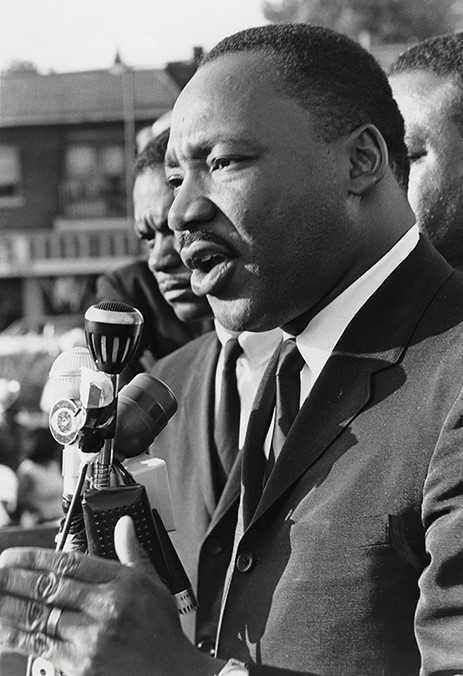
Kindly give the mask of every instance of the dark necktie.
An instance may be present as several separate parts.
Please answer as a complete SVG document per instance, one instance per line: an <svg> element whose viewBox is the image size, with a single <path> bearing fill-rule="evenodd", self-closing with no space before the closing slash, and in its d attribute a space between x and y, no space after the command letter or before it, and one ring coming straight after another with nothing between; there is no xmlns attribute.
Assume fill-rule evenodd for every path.
<svg viewBox="0 0 463 676"><path fill-rule="evenodd" d="M299 410L300 396L300 374L305 362L297 347L295 338L285 340L282 344L276 372L276 390L275 419L269 457L266 464L265 473L265 479L269 476L275 462L279 455Z"/></svg>
<svg viewBox="0 0 463 676"><path fill-rule="evenodd" d="M243 469L242 480L244 489L243 506L244 527L246 528L251 520L261 496L263 488L284 443L299 409L300 389L300 374L304 361L298 350L294 339L289 339L282 343L274 377L269 380L265 388L261 404L275 396L275 423L273 431L269 458L265 458L264 447L264 437L261 433L262 421L248 430L248 436L246 440L243 459ZM269 417L272 417L270 408Z"/></svg>
<svg viewBox="0 0 463 676"><path fill-rule="evenodd" d="M240 409L240 400L237 386L236 371L236 360L243 351L237 339L230 339L224 344L223 351L224 355L219 405L217 414L214 437L219 458L226 477L228 475L237 455L239 443Z"/></svg>

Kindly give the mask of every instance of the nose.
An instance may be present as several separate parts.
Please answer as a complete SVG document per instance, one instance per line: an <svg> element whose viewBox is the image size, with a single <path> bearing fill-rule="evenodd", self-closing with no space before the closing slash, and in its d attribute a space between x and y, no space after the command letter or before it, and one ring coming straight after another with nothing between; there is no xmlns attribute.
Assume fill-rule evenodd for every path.
<svg viewBox="0 0 463 676"><path fill-rule="evenodd" d="M153 272L166 272L183 266L180 256L175 247L175 240L173 232L167 229L157 232L149 256L148 265Z"/></svg>
<svg viewBox="0 0 463 676"><path fill-rule="evenodd" d="M176 231L191 230L195 228L200 227L213 219L217 212L217 208L214 202L193 185L193 181L189 181L185 179L182 185L178 188L168 216L168 223L171 230Z"/></svg>

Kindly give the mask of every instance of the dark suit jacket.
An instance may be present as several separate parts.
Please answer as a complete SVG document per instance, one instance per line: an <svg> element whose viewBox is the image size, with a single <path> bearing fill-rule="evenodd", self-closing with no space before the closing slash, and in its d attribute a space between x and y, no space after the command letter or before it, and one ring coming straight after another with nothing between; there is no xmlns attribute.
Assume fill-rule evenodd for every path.
<svg viewBox="0 0 463 676"><path fill-rule="evenodd" d="M241 539L219 629L218 655L252 661L251 674L401 675L426 674L463 673L463 349L463 284L460 278L424 240L363 307L343 335L300 412L271 475L255 515ZM204 607L198 615L197 639L208 634L216 617L211 595L218 594L229 554L241 478L237 462L214 511L209 475L207 413L210 400L206 394L208 377L199 366L207 354L205 344L196 342L160 363L159 375L172 384L182 403L181 413L159 441L159 451L167 457L179 524L179 545L192 573L199 555L198 591ZM261 444L273 398L258 395L246 444Z"/></svg>
<svg viewBox="0 0 463 676"><path fill-rule="evenodd" d="M151 449L152 454L164 458L167 463L174 510L176 530L171 537L199 597L198 632L195 637L194 618L189 616L185 629L190 638L205 647L213 648L218 618L219 604L224 576L223 572L211 580L207 573L199 576L204 580L198 590L198 561L202 550L204 560L217 559L222 562L221 572L231 554L231 537L224 548L213 542L204 544L204 537L216 508L223 486L223 481L214 440L214 395L216 366L220 348L215 332L210 332L192 341L180 349L157 363L152 373L169 384L178 399L178 410L173 420L157 438ZM229 533L234 530L237 509L231 511L226 521Z"/></svg>
<svg viewBox="0 0 463 676"><path fill-rule="evenodd" d="M155 278L149 269L146 260L139 259L131 263L119 267L97 279L96 296L98 301L107 299L121 301L135 306L140 310L145 320L140 344L132 364L132 368L125 372L125 381L129 380L138 372L145 369L137 363L139 358L145 350L149 351L156 360L177 349L202 332L199 324L189 324L179 320L174 311L161 294Z"/></svg>

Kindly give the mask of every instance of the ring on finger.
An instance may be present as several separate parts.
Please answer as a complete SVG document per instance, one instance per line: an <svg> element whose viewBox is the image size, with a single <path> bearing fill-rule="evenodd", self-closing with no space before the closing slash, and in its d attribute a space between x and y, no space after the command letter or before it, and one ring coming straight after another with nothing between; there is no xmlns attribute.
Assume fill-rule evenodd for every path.
<svg viewBox="0 0 463 676"><path fill-rule="evenodd" d="M46 624L46 629L45 633L52 638L57 638L58 634L58 624L63 612L62 608L53 607L50 612Z"/></svg>
<svg viewBox="0 0 463 676"><path fill-rule="evenodd" d="M41 600L50 601L57 590L60 582L60 577L53 572L49 571L40 575L37 581L36 589L37 597Z"/></svg>
<svg viewBox="0 0 463 676"><path fill-rule="evenodd" d="M33 631L44 632L50 612L48 608L39 602L33 601L27 605L27 614L26 625L29 631Z"/></svg>

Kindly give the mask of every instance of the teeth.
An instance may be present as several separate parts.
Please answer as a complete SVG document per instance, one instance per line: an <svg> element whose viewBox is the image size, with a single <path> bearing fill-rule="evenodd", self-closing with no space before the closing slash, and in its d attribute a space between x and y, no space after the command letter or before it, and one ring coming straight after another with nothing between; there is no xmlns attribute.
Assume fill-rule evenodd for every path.
<svg viewBox="0 0 463 676"><path fill-rule="evenodd" d="M214 253L212 254L207 254L203 255L199 254L193 257L193 267L198 268L208 271L216 264L221 261L225 259L225 255Z"/></svg>

